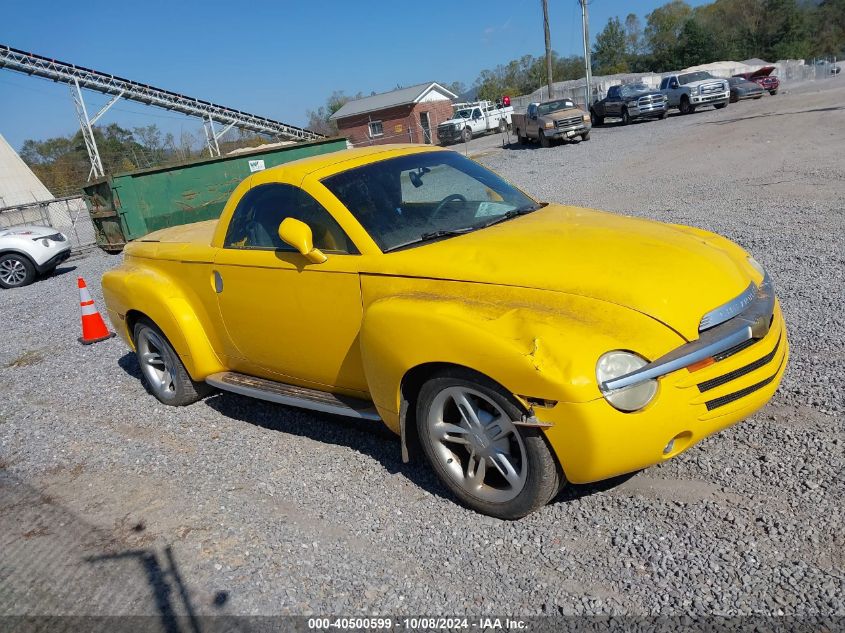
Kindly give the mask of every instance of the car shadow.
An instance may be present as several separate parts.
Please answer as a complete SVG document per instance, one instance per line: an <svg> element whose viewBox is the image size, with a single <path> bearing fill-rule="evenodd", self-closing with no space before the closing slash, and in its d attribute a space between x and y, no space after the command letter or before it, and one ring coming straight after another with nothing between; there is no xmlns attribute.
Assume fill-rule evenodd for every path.
<svg viewBox="0 0 845 633"><path fill-rule="evenodd" d="M44 275L45 278L56 277L64 275L72 272L76 270L77 266L74 265L70 266L59 266L51 271Z"/></svg>
<svg viewBox="0 0 845 633"><path fill-rule="evenodd" d="M201 402L229 419L263 428L270 431L299 436L321 443L345 447L374 459L390 474L399 474L421 489L435 496L457 502L429 467L421 450L411 444L411 461L405 464L401 458L401 446L399 438L382 423L323 413L260 400L224 391L216 391ZM568 484L552 502L565 503L607 491L632 478L631 474L587 485ZM129 351L118 360L118 364L127 374L140 381L145 389L136 355Z"/></svg>

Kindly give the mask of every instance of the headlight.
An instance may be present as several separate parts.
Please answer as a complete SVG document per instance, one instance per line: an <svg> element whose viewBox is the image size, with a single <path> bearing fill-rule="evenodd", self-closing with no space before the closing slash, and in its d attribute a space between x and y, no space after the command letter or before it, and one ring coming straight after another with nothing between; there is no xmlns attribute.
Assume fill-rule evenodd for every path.
<svg viewBox="0 0 845 633"><path fill-rule="evenodd" d="M761 277L765 277L765 268L752 256L750 255L746 258L749 264L755 271L759 273Z"/></svg>
<svg viewBox="0 0 845 633"><path fill-rule="evenodd" d="M691 87L690 94L692 95L696 95L699 93L700 89L699 87L693 87L692 89Z"/></svg>
<svg viewBox="0 0 845 633"><path fill-rule="evenodd" d="M653 399L657 391L657 381L652 379L635 385L619 389L606 391L601 388L602 383L637 370L647 364L646 360L638 355L625 351L611 351L602 355L599 359L596 366L596 374L601 393L610 405L622 411L629 412L635 411L643 408Z"/></svg>
<svg viewBox="0 0 845 633"><path fill-rule="evenodd" d="M555 123L553 122L547 122L544 124L544 128L547 129L552 129L555 127Z"/></svg>
<svg viewBox="0 0 845 633"><path fill-rule="evenodd" d="M589 122L591 118L590 114L588 113L582 116L584 122Z"/></svg>

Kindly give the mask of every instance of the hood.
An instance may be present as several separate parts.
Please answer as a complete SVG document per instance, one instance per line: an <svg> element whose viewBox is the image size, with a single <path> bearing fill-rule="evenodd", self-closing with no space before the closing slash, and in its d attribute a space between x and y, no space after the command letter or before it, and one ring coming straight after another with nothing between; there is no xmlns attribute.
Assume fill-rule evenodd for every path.
<svg viewBox="0 0 845 633"><path fill-rule="evenodd" d="M775 66L767 66L755 71L751 72L741 73L733 75L735 77L740 77L749 80L755 80L764 78L769 77L774 70L775 70Z"/></svg>
<svg viewBox="0 0 845 633"><path fill-rule="evenodd" d="M34 225L32 226L23 226L0 229L0 238L7 237L18 237L35 239L54 235L61 232L54 228Z"/></svg>
<svg viewBox="0 0 845 633"><path fill-rule="evenodd" d="M700 319L707 312L737 296L748 287L752 277L742 269L743 251L726 240L689 228L575 207L550 205L535 212L477 231L385 255L375 273L471 282L546 290L583 296L624 306L655 318L690 340L697 338Z"/></svg>
<svg viewBox="0 0 845 633"><path fill-rule="evenodd" d="M448 125L459 124L463 125L470 119L459 118L451 118L439 124L438 127Z"/></svg>
<svg viewBox="0 0 845 633"><path fill-rule="evenodd" d="M548 119L555 121L562 119L569 118L573 116L587 114L579 108L575 107L556 111L547 114L539 115L539 118Z"/></svg>

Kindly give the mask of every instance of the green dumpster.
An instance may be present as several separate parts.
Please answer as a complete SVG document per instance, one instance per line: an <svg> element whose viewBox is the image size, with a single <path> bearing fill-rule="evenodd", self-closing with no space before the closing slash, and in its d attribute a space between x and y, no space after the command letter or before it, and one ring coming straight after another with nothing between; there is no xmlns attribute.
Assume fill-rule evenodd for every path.
<svg viewBox="0 0 845 633"><path fill-rule="evenodd" d="M84 195L96 234L97 244L106 252L119 253L126 243L159 229L217 218L235 187L254 171L279 165L302 158L337 151L347 147L345 138L332 138L194 161L170 166L140 170L110 176L94 181L83 187Z"/></svg>

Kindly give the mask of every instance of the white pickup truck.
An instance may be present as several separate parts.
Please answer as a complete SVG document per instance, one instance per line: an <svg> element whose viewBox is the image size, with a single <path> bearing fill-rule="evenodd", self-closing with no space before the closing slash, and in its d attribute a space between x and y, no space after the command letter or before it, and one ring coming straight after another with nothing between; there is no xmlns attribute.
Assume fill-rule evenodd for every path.
<svg viewBox="0 0 845 633"><path fill-rule="evenodd" d="M461 140L467 142L476 135L494 131L504 132L506 128L510 125L513 112L513 106L503 106L486 100L469 103L459 103L454 105L454 114L452 118L438 125L437 130L438 140L443 145Z"/></svg>
<svg viewBox="0 0 845 633"><path fill-rule="evenodd" d="M669 108L678 108L682 114L692 114L698 106L707 105L713 105L717 110L726 107L730 99L730 90L727 80L714 77L706 71L694 71L690 72L668 75L663 78L660 85L660 92L667 96Z"/></svg>

